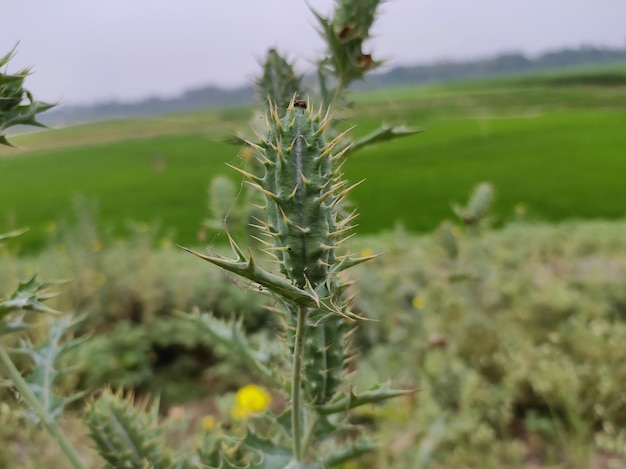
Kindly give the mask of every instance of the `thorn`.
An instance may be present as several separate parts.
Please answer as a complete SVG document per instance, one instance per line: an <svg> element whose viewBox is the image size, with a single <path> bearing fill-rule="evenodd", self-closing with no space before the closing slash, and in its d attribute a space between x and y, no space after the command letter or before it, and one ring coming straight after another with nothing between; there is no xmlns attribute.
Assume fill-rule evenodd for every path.
<svg viewBox="0 0 626 469"><path fill-rule="evenodd" d="M357 224L352 224L352 223L358 216L359 215L355 215L353 216L349 216L344 219L337 221L336 220L336 225L337 229L342 229L350 227L351 228L352 228L359 225Z"/></svg>
<svg viewBox="0 0 626 469"><path fill-rule="evenodd" d="M320 266L328 268L332 267L331 266L329 263L325 262L320 259L317 261L317 265Z"/></svg>
<svg viewBox="0 0 626 469"><path fill-rule="evenodd" d="M304 273L305 283L305 288L309 288L309 294L311 294L316 305L319 309L321 303L319 297L317 293L314 289L307 276Z"/></svg>
<svg viewBox="0 0 626 469"><path fill-rule="evenodd" d="M250 235L250 237L258 242L259 242L265 246L272 246L272 243L271 243L256 236L252 235ZM250 226L252 226L251 224Z"/></svg>
<svg viewBox="0 0 626 469"><path fill-rule="evenodd" d="M319 208L322 204L322 203L326 201L328 197L329 197L333 194L332 191L327 191L321 196L315 200L315 202Z"/></svg>
<svg viewBox="0 0 626 469"><path fill-rule="evenodd" d="M332 120L331 110L329 105L326 111L326 113L322 119L319 128L314 134L315 137L318 137L322 135ZM320 116L322 109L320 104L320 106Z"/></svg>
<svg viewBox="0 0 626 469"><path fill-rule="evenodd" d="M315 120L319 122L322 118L323 102L323 100L320 100L320 104L317 112L314 117Z"/></svg>
<svg viewBox="0 0 626 469"><path fill-rule="evenodd" d="M285 164L285 160L280 140L278 134L276 137L276 147L272 146L272 147L276 152L281 163Z"/></svg>
<svg viewBox="0 0 626 469"><path fill-rule="evenodd" d="M291 221L290 221L282 207L278 206L279 209L281 213L281 215L286 226L291 226Z"/></svg>
<svg viewBox="0 0 626 469"><path fill-rule="evenodd" d="M303 227L296 225L295 226L296 228L300 230L303 234L307 234L311 232L311 229L308 227Z"/></svg>
<svg viewBox="0 0 626 469"><path fill-rule="evenodd" d="M271 149L277 152L280 146L280 141L278 136L277 135L276 144L273 143L269 141L268 140L267 144Z"/></svg>
<svg viewBox="0 0 626 469"><path fill-rule="evenodd" d="M267 226L259 225L251 223L248 224L249 227L257 229L263 231L267 230L268 228Z"/></svg>
<svg viewBox="0 0 626 469"><path fill-rule="evenodd" d="M349 151L352 147L352 143L350 143L343 149L340 152L333 156L333 161L336 161L334 162L341 160ZM342 165L339 167L343 166L343 162ZM343 160L344 162L346 161L344 160Z"/></svg>
<svg viewBox="0 0 626 469"><path fill-rule="evenodd" d="M346 180L341 180L332 185L330 189L333 192L338 191L336 190L340 189L345 186L349 182Z"/></svg>
<svg viewBox="0 0 626 469"><path fill-rule="evenodd" d="M257 144L246 139L244 139L244 142L248 145L253 148L258 152L262 154L264 150L265 149L261 146ZM262 140L264 139L260 138L258 139ZM260 137L258 134L257 137Z"/></svg>
<svg viewBox="0 0 626 469"><path fill-rule="evenodd" d="M299 136L297 135L296 135L287 149L288 152L291 153L296 142Z"/></svg>
<svg viewBox="0 0 626 469"><path fill-rule="evenodd" d="M266 222L266 221L259 218L255 216L252 216L251 218L260 224L266 227L270 227L269 223ZM257 205L256 207L260 208L264 208Z"/></svg>
<svg viewBox="0 0 626 469"><path fill-rule="evenodd" d="M276 164L266 157L264 153L257 153L256 158L257 161L261 164L266 167L275 165Z"/></svg>
<svg viewBox="0 0 626 469"><path fill-rule="evenodd" d="M332 179L327 177L327 175L323 175L322 178L326 180L322 186L320 186L320 191L325 190L326 190L328 186L334 182Z"/></svg>
<svg viewBox="0 0 626 469"><path fill-rule="evenodd" d="M284 129L280 120L278 113L277 107L271 103L270 104L270 114L273 120L273 122L278 132L279 133L283 134L284 133Z"/></svg>
<svg viewBox="0 0 626 469"><path fill-rule="evenodd" d="M270 256L271 256L272 260L277 261L278 261L278 258L276 254L265 249L262 249L261 251Z"/></svg>
<svg viewBox="0 0 626 469"><path fill-rule="evenodd" d="M226 167L227 166L243 175L245 177L249 179L258 183L262 182L262 178L261 178L250 173L242 169L228 163L226 163Z"/></svg>
<svg viewBox="0 0 626 469"><path fill-rule="evenodd" d="M292 191L289 195L288 197L289 199L293 199L296 197L299 187L299 182L297 182Z"/></svg>
<svg viewBox="0 0 626 469"><path fill-rule="evenodd" d="M270 191L269 191L265 189L261 186L259 184L248 181L243 181L246 183L264 194L269 198L275 201L279 200L278 199L278 196Z"/></svg>
<svg viewBox="0 0 626 469"><path fill-rule="evenodd" d="M296 92L295 91L291 98L289 103L288 108L289 111L293 111L295 107L295 101L296 103L298 93Z"/></svg>
<svg viewBox="0 0 626 469"><path fill-rule="evenodd" d="M347 159L341 159L338 165L336 165L333 171L333 176L337 178L341 178L343 177L343 173L342 171L343 167L347 161Z"/></svg>
<svg viewBox="0 0 626 469"><path fill-rule="evenodd" d="M363 183L366 179L363 179L344 190L335 197L337 198L333 201L332 206L335 206L340 201L352 190L356 187Z"/></svg>
<svg viewBox="0 0 626 469"><path fill-rule="evenodd" d="M348 133L356 127L352 126L341 133L328 143L324 148L320 158L326 158L332 151L343 139L346 135ZM343 155L347 149L343 149L338 155Z"/></svg>
<svg viewBox="0 0 626 469"><path fill-rule="evenodd" d="M289 251L289 248L284 246L273 246L265 249L263 250L267 252L274 251Z"/></svg>
<svg viewBox="0 0 626 469"><path fill-rule="evenodd" d="M267 107L264 112L264 118L267 129L268 128L270 127L270 122L267 110ZM271 107L271 103L269 95L268 98L269 104ZM255 132L256 134L256 129Z"/></svg>
<svg viewBox="0 0 626 469"><path fill-rule="evenodd" d="M353 227L354 226L347 226L349 227L344 227L336 230L330 233L329 236L331 238L335 238L340 236L350 231Z"/></svg>
<svg viewBox="0 0 626 469"><path fill-rule="evenodd" d="M347 305L351 305L353 303L356 296L356 294L352 294L352 295L345 299L345 304Z"/></svg>
<svg viewBox="0 0 626 469"><path fill-rule="evenodd" d="M289 124L289 129L292 130L294 128L295 124L295 119L296 121L295 114ZM293 108L292 109L293 111Z"/></svg>
<svg viewBox="0 0 626 469"><path fill-rule="evenodd" d="M354 236L355 236L356 233L353 233L349 235L336 242L336 245L339 246L346 241ZM342 230L342 233L339 233L337 236L344 233L349 230Z"/></svg>
<svg viewBox="0 0 626 469"><path fill-rule="evenodd" d="M228 231L226 233L228 238L231 249L234 251L238 258L238 261L245 261L246 257L243 251L237 244Z"/></svg>
<svg viewBox="0 0 626 469"><path fill-rule="evenodd" d="M278 235L279 234L275 232L265 231L260 231L259 234L263 236L267 237L271 239L276 238Z"/></svg>
<svg viewBox="0 0 626 469"><path fill-rule="evenodd" d="M353 212L337 223L337 227L340 228L346 227L348 224L358 217L358 213L355 212L357 211L353 211Z"/></svg>
<svg viewBox="0 0 626 469"><path fill-rule="evenodd" d="M309 185L310 184L310 180L305 176L302 170L301 170L299 174L302 181L305 185Z"/></svg>
<svg viewBox="0 0 626 469"><path fill-rule="evenodd" d="M255 269L255 264L250 248L248 248L248 254L249 256L247 264L247 269L250 273L254 273Z"/></svg>

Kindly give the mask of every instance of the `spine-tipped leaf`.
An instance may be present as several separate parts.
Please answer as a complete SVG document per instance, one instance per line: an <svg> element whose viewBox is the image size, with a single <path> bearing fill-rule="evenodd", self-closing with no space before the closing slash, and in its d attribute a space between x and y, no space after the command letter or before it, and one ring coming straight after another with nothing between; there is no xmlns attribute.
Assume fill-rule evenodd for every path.
<svg viewBox="0 0 626 469"><path fill-rule="evenodd" d="M55 105L36 101L28 90L24 88L24 82L26 78L30 73L29 69L24 69L14 74L5 74L0 71L0 144L7 145L11 145L3 131L13 126L20 125L26 125L46 127L36 119L37 114L41 113L53 107ZM14 55L14 49L0 59L0 68L6 65Z"/></svg>

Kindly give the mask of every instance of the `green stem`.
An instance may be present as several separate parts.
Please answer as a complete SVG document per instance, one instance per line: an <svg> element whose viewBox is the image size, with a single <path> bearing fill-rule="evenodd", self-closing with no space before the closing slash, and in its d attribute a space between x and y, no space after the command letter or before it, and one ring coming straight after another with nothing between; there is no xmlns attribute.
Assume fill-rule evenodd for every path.
<svg viewBox="0 0 626 469"><path fill-rule="evenodd" d="M44 408L20 373L3 347L0 345L0 368L8 377L19 392L29 407L35 412L41 423L55 440L70 462L75 469L86 469L72 445L67 439L54 420L50 419Z"/></svg>
<svg viewBox="0 0 626 469"><path fill-rule="evenodd" d="M313 436L319 420L319 414L316 413L311 417L307 423L307 428L303 440L303 450L305 455L313 439Z"/></svg>
<svg viewBox="0 0 626 469"><path fill-rule="evenodd" d="M349 81L342 78L339 82L337 86L334 91L333 96L331 103L331 109L338 109L340 105L341 98L344 93L349 85Z"/></svg>
<svg viewBox="0 0 626 469"><path fill-rule="evenodd" d="M293 455L296 461L302 462L302 441L301 404L300 400L301 394L301 374L303 361L303 357L306 314L308 307L299 305L297 321L292 368L291 393L292 417Z"/></svg>

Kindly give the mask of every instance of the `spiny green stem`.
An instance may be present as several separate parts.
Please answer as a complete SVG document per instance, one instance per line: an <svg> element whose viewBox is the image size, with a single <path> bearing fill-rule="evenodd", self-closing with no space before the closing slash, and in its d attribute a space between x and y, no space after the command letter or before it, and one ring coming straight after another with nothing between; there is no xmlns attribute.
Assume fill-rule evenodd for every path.
<svg viewBox="0 0 626 469"><path fill-rule="evenodd" d="M299 306L297 320L292 368L291 394L292 420L293 448L293 453L295 460L302 463L302 451L301 404L300 400L301 394L301 375L303 359L304 341L306 315L308 308L304 306Z"/></svg>
<svg viewBox="0 0 626 469"><path fill-rule="evenodd" d="M56 441L72 465L76 469L86 469L75 450L65 436L56 423L50 419L45 410L22 376L15 366L4 348L0 345L0 369L10 379L12 383L19 392L29 407L35 412L41 423Z"/></svg>

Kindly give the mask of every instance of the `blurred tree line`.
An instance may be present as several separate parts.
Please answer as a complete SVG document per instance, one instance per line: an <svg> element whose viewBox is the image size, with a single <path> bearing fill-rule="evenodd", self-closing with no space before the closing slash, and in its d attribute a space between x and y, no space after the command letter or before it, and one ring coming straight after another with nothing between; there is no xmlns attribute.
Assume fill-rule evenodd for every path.
<svg viewBox="0 0 626 469"><path fill-rule="evenodd" d="M419 84L439 83L481 78L496 77L551 71L567 68L580 68L622 63L626 63L626 48L622 49L597 47L585 45L575 49L564 49L547 52L533 58L527 56L520 52L510 52L479 60L457 61L444 61L422 65L395 67L385 72L369 74L367 81L354 83L354 89L367 89ZM144 116L168 113L200 110L253 104L254 94L252 86L224 89L212 85L184 91L179 97L168 98L154 97L131 103L114 101L86 106L60 106L47 114L43 119L44 123L51 125L64 125L101 120Z"/></svg>

